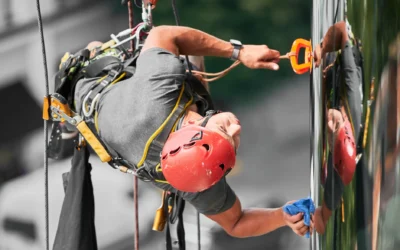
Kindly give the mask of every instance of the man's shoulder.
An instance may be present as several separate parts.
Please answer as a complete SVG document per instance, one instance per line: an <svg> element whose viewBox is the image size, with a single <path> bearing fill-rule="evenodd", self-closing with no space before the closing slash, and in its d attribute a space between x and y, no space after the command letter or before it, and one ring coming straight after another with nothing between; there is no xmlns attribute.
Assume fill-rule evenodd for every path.
<svg viewBox="0 0 400 250"><path fill-rule="evenodd" d="M179 77L184 75L185 71L184 65L182 59L178 56L167 50L158 47L154 47L146 50L142 52L138 58L137 63L136 75L142 76L145 75L149 76L162 75L170 75L175 77Z"/></svg>

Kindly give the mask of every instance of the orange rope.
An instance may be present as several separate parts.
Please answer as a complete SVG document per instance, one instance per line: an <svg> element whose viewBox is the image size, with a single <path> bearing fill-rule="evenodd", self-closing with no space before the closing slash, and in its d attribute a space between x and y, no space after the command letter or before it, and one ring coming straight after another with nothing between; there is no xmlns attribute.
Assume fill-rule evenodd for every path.
<svg viewBox="0 0 400 250"><path fill-rule="evenodd" d="M234 68L238 66L241 62L237 60L231 66L224 70L220 72L216 73L209 73L200 71L192 70L192 72L194 75L198 75L203 77L210 76L214 76L214 78L205 78L204 80L207 82L211 82L219 79L226 75Z"/></svg>
<svg viewBox="0 0 400 250"><path fill-rule="evenodd" d="M290 57L294 56L298 57L297 56L296 52L290 52L286 53L286 54L279 57L279 59L290 59Z"/></svg>

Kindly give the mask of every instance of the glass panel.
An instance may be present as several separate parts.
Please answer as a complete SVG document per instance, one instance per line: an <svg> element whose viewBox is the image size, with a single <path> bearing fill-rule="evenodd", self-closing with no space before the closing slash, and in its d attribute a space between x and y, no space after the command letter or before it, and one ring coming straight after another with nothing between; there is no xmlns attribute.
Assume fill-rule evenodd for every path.
<svg viewBox="0 0 400 250"><path fill-rule="evenodd" d="M395 215L395 211L400 209L400 200L398 196L400 179L399 174L399 150L400 92L398 88L400 82L398 76L400 69L398 62L400 57L400 20L399 7L396 1L362 0L343 0L329 1L313 1L312 38L315 62L311 78L312 147L311 151L312 175L312 195L318 207L315 216L316 229L320 233L313 237L311 243L312 249L397 249L400 244L400 234L397 226L399 221Z"/></svg>

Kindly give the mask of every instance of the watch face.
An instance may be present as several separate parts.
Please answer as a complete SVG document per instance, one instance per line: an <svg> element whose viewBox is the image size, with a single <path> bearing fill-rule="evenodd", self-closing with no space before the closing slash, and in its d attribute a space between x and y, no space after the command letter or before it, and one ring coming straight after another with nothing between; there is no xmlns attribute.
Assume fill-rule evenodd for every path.
<svg viewBox="0 0 400 250"><path fill-rule="evenodd" d="M234 39L230 39L230 43L234 45L237 45L241 46L243 44L239 41Z"/></svg>

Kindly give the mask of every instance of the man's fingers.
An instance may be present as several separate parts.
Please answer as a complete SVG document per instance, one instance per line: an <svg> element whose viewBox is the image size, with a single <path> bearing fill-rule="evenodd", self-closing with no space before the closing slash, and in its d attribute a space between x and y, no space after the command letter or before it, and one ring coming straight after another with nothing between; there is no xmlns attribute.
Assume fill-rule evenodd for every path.
<svg viewBox="0 0 400 250"><path fill-rule="evenodd" d="M260 69L265 69L274 70L276 70L274 71L279 70L279 65L273 62L259 62L255 64L255 68Z"/></svg>
<svg viewBox="0 0 400 250"><path fill-rule="evenodd" d="M294 222L293 228L297 229L298 230L299 230L305 226L307 227L309 227L305 225L303 220L301 220L299 221L295 223Z"/></svg>
<svg viewBox="0 0 400 250"><path fill-rule="evenodd" d="M268 58L271 59L275 59L280 57L280 52L276 50L271 50L270 48L269 53L269 54Z"/></svg>
<svg viewBox="0 0 400 250"><path fill-rule="evenodd" d="M305 226L297 230L302 234L303 237L309 230L309 227L305 225Z"/></svg>
<svg viewBox="0 0 400 250"><path fill-rule="evenodd" d="M303 217L303 214L302 213L298 213L298 214L291 216L289 214L288 221L291 222L293 224L295 224L301 221L302 221Z"/></svg>
<svg viewBox="0 0 400 250"><path fill-rule="evenodd" d="M260 53L260 60L264 61L271 62L277 59L279 60L280 54L280 52L276 50L270 49L266 46L262 47L264 48L263 52Z"/></svg>

